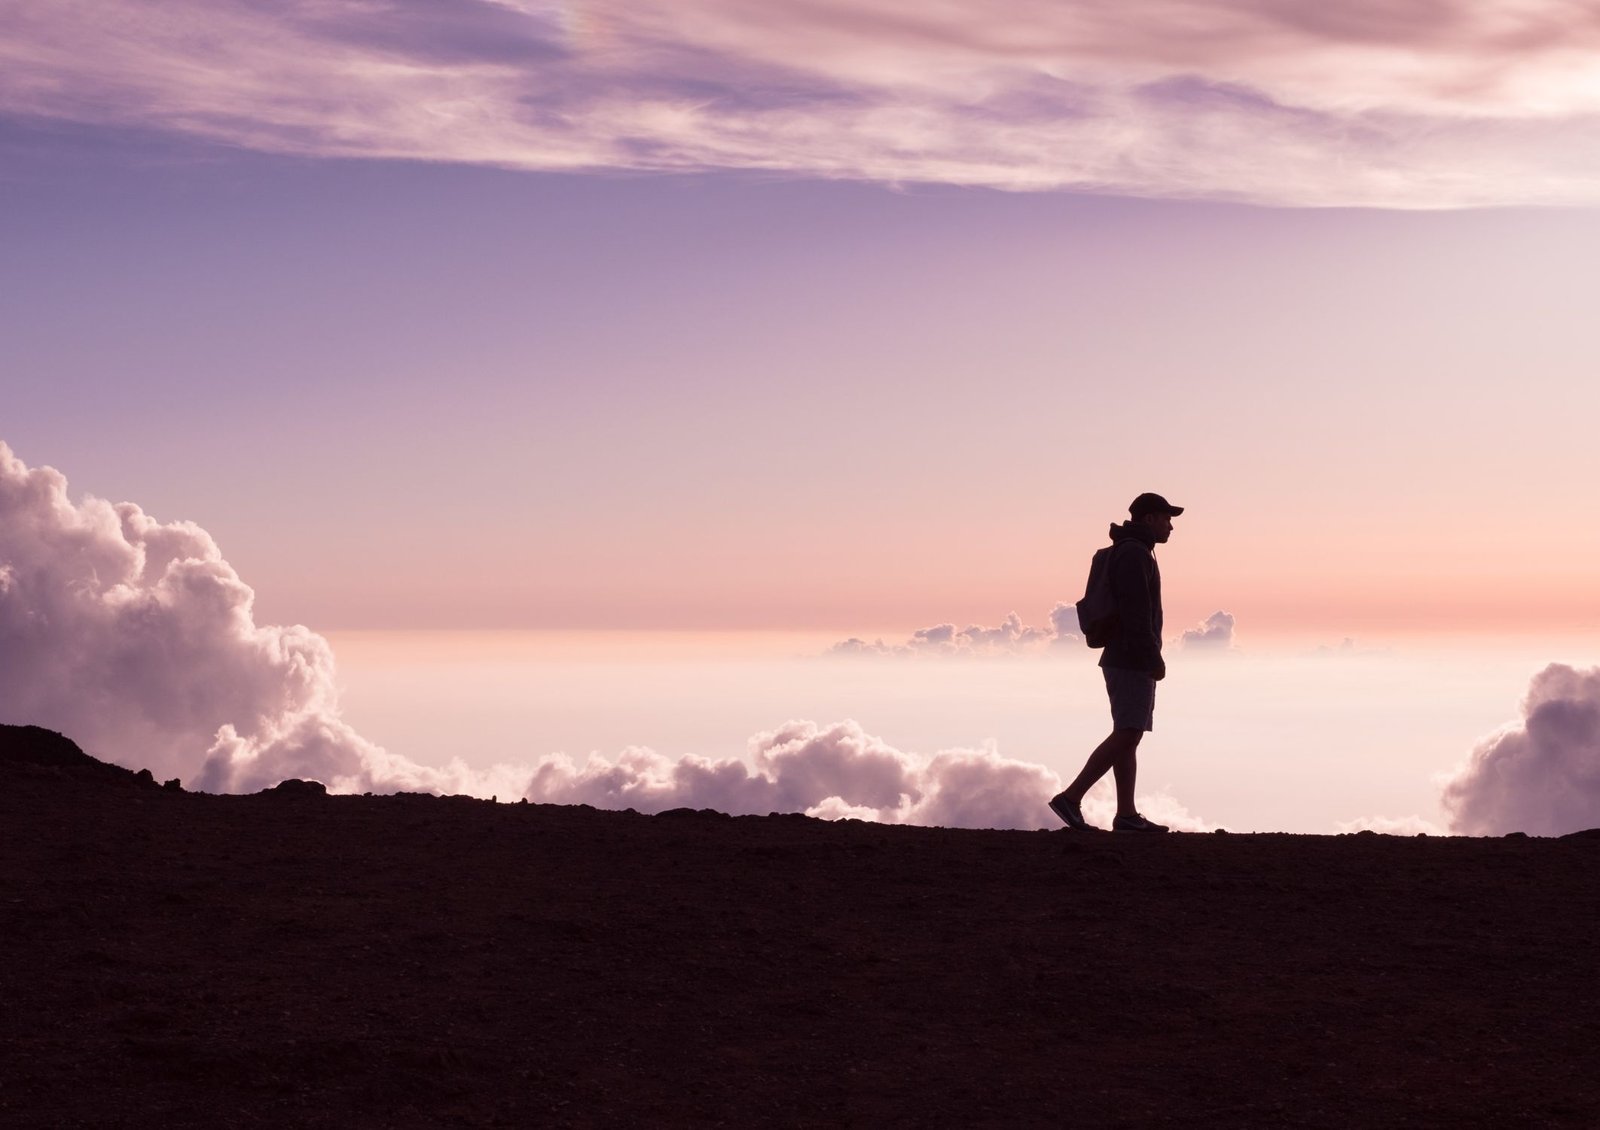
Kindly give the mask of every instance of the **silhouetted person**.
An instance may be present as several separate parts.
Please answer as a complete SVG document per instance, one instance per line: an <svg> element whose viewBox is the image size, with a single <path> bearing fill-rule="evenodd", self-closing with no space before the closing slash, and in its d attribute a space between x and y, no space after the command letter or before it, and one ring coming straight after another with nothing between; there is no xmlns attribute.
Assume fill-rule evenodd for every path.
<svg viewBox="0 0 1600 1130"><path fill-rule="evenodd" d="M1131 520L1110 527L1113 548L1109 561L1109 578L1118 620L1100 659L1114 723L1111 734L1092 752L1078 777L1048 805L1072 829L1091 830L1080 809L1084 795L1109 769L1114 775L1118 807L1112 829L1121 832L1167 832L1167 827L1146 820L1135 808L1136 753L1144 732L1152 730L1156 683L1165 677L1161 633L1163 622L1159 569L1152 549L1168 540L1172 530L1172 518L1184 512L1158 494L1141 493L1130 506Z"/></svg>

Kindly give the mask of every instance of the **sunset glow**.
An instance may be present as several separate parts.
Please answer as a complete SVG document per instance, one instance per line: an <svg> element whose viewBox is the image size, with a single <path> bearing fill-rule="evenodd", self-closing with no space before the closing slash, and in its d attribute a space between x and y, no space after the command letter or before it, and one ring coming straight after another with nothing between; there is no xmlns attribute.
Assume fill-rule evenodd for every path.
<svg viewBox="0 0 1600 1130"><path fill-rule="evenodd" d="M1252 668L1196 665L1161 693L1190 749L1267 769L1295 717L1329 737L1277 791L1237 808L1203 771L1172 773L1171 805L1194 822L1311 828L1371 817L1445 825L1440 786L1523 701L1589 703L1600 623L1595 278L1600 235L1600 24L1565 3L1378 5L1228 2L912 4L891 0L263 3L172 0L155 19L84 0L23 0L0 14L0 418L8 525L0 540L0 635L39 675L12 682L0 721L78 725L84 742L173 756L173 771L231 789L314 768L352 788L417 787L511 794L558 753L570 797L601 795L588 755L657 784L698 758L777 761L721 797L789 796L778 762L896 768L933 797L951 764L1008 781L1006 803L961 819L1009 819L1104 727L1103 689L1064 609L1082 594L1088 560L1139 491L1158 490L1187 508L1161 551L1169 648L1195 633ZM1354 742L1403 776L1312 805ZM467 709L496 720L466 749L445 742ZM916 798L877 806L885 819L958 811ZM1337 724L1356 702L1399 725ZM985 663L964 699L953 663ZM1461 812L1519 813L1470 795Z"/></svg>

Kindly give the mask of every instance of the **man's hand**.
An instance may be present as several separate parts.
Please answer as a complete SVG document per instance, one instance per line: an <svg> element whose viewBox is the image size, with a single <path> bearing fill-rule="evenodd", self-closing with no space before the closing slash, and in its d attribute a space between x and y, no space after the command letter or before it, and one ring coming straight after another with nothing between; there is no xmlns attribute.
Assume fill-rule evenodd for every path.
<svg viewBox="0 0 1600 1130"><path fill-rule="evenodd" d="M1152 678L1157 681L1163 680L1166 675L1166 666L1163 659L1158 658L1156 667L1151 673Z"/></svg>

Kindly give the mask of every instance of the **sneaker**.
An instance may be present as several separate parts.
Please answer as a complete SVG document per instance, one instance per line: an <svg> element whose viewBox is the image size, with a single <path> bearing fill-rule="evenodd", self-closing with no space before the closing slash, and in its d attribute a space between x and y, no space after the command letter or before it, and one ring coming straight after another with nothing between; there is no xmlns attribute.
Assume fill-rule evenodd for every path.
<svg viewBox="0 0 1600 1130"><path fill-rule="evenodd" d="M1087 823L1081 812L1081 805L1067 800L1063 793L1052 798L1048 803L1052 811L1064 822L1069 829L1080 831L1093 831L1098 829Z"/></svg>
<svg viewBox="0 0 1600 1130"><path fill-rule="evenodd" d="M1138 813L1134 813L1130 815L1118 815L1114 818L1113 830L1117 832L1132 832L1165 833L1169 831L1168 827L1151 822Z"/></svg>

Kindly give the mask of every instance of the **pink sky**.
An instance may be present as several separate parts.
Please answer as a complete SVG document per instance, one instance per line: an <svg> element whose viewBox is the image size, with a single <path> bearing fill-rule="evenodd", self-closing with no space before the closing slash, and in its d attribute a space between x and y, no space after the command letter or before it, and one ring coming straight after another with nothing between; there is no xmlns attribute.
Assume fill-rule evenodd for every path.
<svg viewBox="0 0 1600 1130"><path fill-rule="evenodd" d="M1600 627L1600 532L1590 520L1599 346L1591 310L1600 182L1593 22L1567 6L1212 4L825 5L812 3L266 5L241 2L164 5L162 21L109 20L99 4L21 3L0 16L1 437L30 465L59 465L78 489L202 524L255 589L261 622L347 627L772 628L900 635L937 622L995 624L1013 610L1035 625L1081 585L1084 560L1136 492L1155 488L1189 507L1164 555L1174 626L1229 609L1245 633L1580 631Z"/></svg>
<svg viewBox="0 0 1600 1130"><path fill-rule="evenodd" d="M73 499L59 471L28 467L0 442L0 646L9 674L0 684L0 717L67 732L94 754L208 791L250 792L291 776L315 778L340 791L428 790L655 811L682 806L978 827L1053 827L1045 801L1104 732L1104 701L1092 653L1070 632L1024 631L1017 617L987 630L942 625L901 640L840 645L799 633L411 632L320 633L256 622L252 591L200 526L154 520L135 504ZM1593 636L1575 640L1408 641L1404 649L1276 647L1234 637L1235 618L1222 611L1172 641L1156 758L1149 761L1140 808L1180 828L1379 829L1458 832L1559 834L1592 824L1600 674L1549 658L1590 649ZM1103 825L1110 794L1102 789L1090 805ZM1526 680L1527 692L1513 717L1512 689Z"/></svg>
<svg viewBox="0 0 1600 1130"><path fill-rule="evenodd" d="M1557 831L1593 824L1600 555L1595 247L1600 247L1600 20L1589 4L1214 2L803 0L327 0L173 0L133 7L80 0L12 0L0 16L0 649L14 661L0 687L0 718L65 728L90 748L221 790L312 774L349 790L416 788L659 807L688 802L989 826L1049 823L1041 804L1104 731L1104 702L1091 654L1041 634L1134 494L1156 489L1187 508L1162 556L1174 663L1140 801L1183 826L1436 828ZM323 632L352 642L343 668Z"/></svg>

